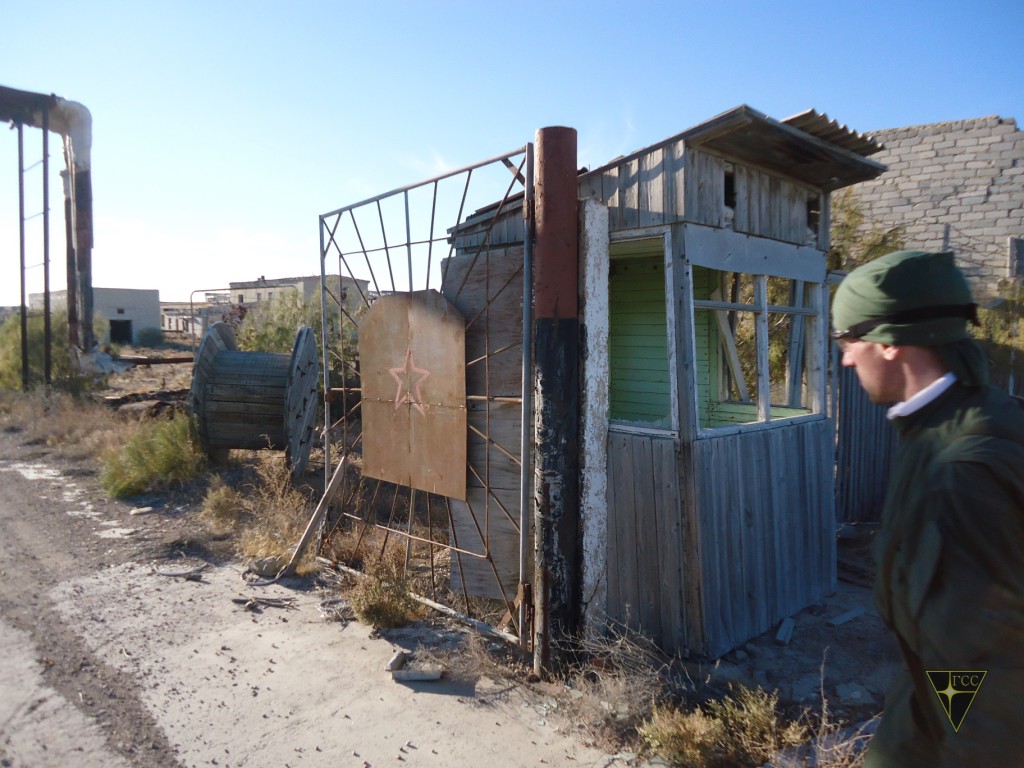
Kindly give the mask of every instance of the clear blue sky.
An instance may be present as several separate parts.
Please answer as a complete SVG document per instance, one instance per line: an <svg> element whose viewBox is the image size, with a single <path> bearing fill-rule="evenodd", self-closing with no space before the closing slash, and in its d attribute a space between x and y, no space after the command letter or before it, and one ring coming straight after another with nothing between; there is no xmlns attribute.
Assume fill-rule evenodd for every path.
<svg viewBox="0 0 1024 768"><path fill-rule="evenodd" d="M160 289L162 300L186 300L192 289L225 286L228 281L319 273L318 215L373 195L524 145L544 125L568 125L578 130L580 163L591 167L674 134L743 103L779 119L812 107L859 131L993 115L1024 120L1024 58L1020 46L1024 7L1020 0L855 2L689 2L520 1L515 3L367 0L363 2L259 1L93 2L0 0L0 85L61 96L86 105L93 115L94 285ZM0 131L0 306L18 303L17 133ZM59 140L52 139L51 244L54 288L63 288L63 211L58 173L63 166ZM26 175L27 215L41 211L41 172ZM28 221L30 266L42 262L41 217ZM26 128L26 165L41 157L41 131ZM42 268L29 270L29 291L42 290Z"/></svg>

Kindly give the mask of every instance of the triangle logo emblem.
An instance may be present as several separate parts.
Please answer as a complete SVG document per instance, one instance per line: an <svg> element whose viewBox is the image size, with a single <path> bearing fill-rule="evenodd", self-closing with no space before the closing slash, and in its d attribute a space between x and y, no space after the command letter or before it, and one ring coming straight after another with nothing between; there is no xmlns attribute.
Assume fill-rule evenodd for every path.
<svg viewBox="0 0 1024 768"><path fill-rule="evenodd" d="M929 681L939 700L941 705L955 732L959 730L985 678L987 671L926 671Z"/></svg>

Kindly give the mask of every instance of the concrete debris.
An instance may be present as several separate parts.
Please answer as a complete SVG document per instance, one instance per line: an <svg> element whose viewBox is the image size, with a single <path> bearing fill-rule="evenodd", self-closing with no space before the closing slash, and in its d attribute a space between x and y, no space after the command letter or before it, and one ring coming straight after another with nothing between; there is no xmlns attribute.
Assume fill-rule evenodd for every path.
<svg viewBox="0 0 1024 768"><path fill-rule="evenodd" d="M781 622L775 637L775 641L782 645L786 645L791 641L795 625L795 621L792 617L788 617Z"/></svg>
<svg viewBox="0 0 1024 768"><path fill-rule="evenodd" d="M857 607L829 620L827 625L835 627L846 623L866 613L863 607Z"/></svg>

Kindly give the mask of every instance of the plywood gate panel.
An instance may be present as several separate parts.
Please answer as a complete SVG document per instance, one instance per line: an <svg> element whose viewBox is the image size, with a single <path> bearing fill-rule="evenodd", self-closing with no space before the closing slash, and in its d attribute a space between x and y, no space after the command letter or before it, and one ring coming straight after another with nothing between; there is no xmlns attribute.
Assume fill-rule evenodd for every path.
<svg viewBox="0 0 1024 768"><path fill-rule="evenodd" d="M363 473L367 476L457 499L466 499L466 434L464 325L460 313L435 290L384 295L368 310L360 326L359 347L362 383Z"/></svg>

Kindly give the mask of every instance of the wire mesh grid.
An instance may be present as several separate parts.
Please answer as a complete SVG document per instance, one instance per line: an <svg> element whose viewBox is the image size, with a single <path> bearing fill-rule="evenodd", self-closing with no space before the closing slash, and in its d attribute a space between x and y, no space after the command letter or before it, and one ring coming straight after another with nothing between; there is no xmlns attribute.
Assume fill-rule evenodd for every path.
<svg viewBox="0 0 1024 768"><path fill-rule="evenodd" d="M529 560L527 494L529 427L529 338L530 202L532 198L532 145L332 211L320 217L325 411L324 449L328 478L339 461L346 464L341 485L318 537L319 554L366 573L398 565L410 589L434 603L484 620L520 643L527 643L526 610L521 593ZM434 290L459 310L465 321L466 499L455 499L364 475L361 461L365 440L359 329L369 307L388 295ZM405 349L405 340L395 339L396 355Z"/></svg>

